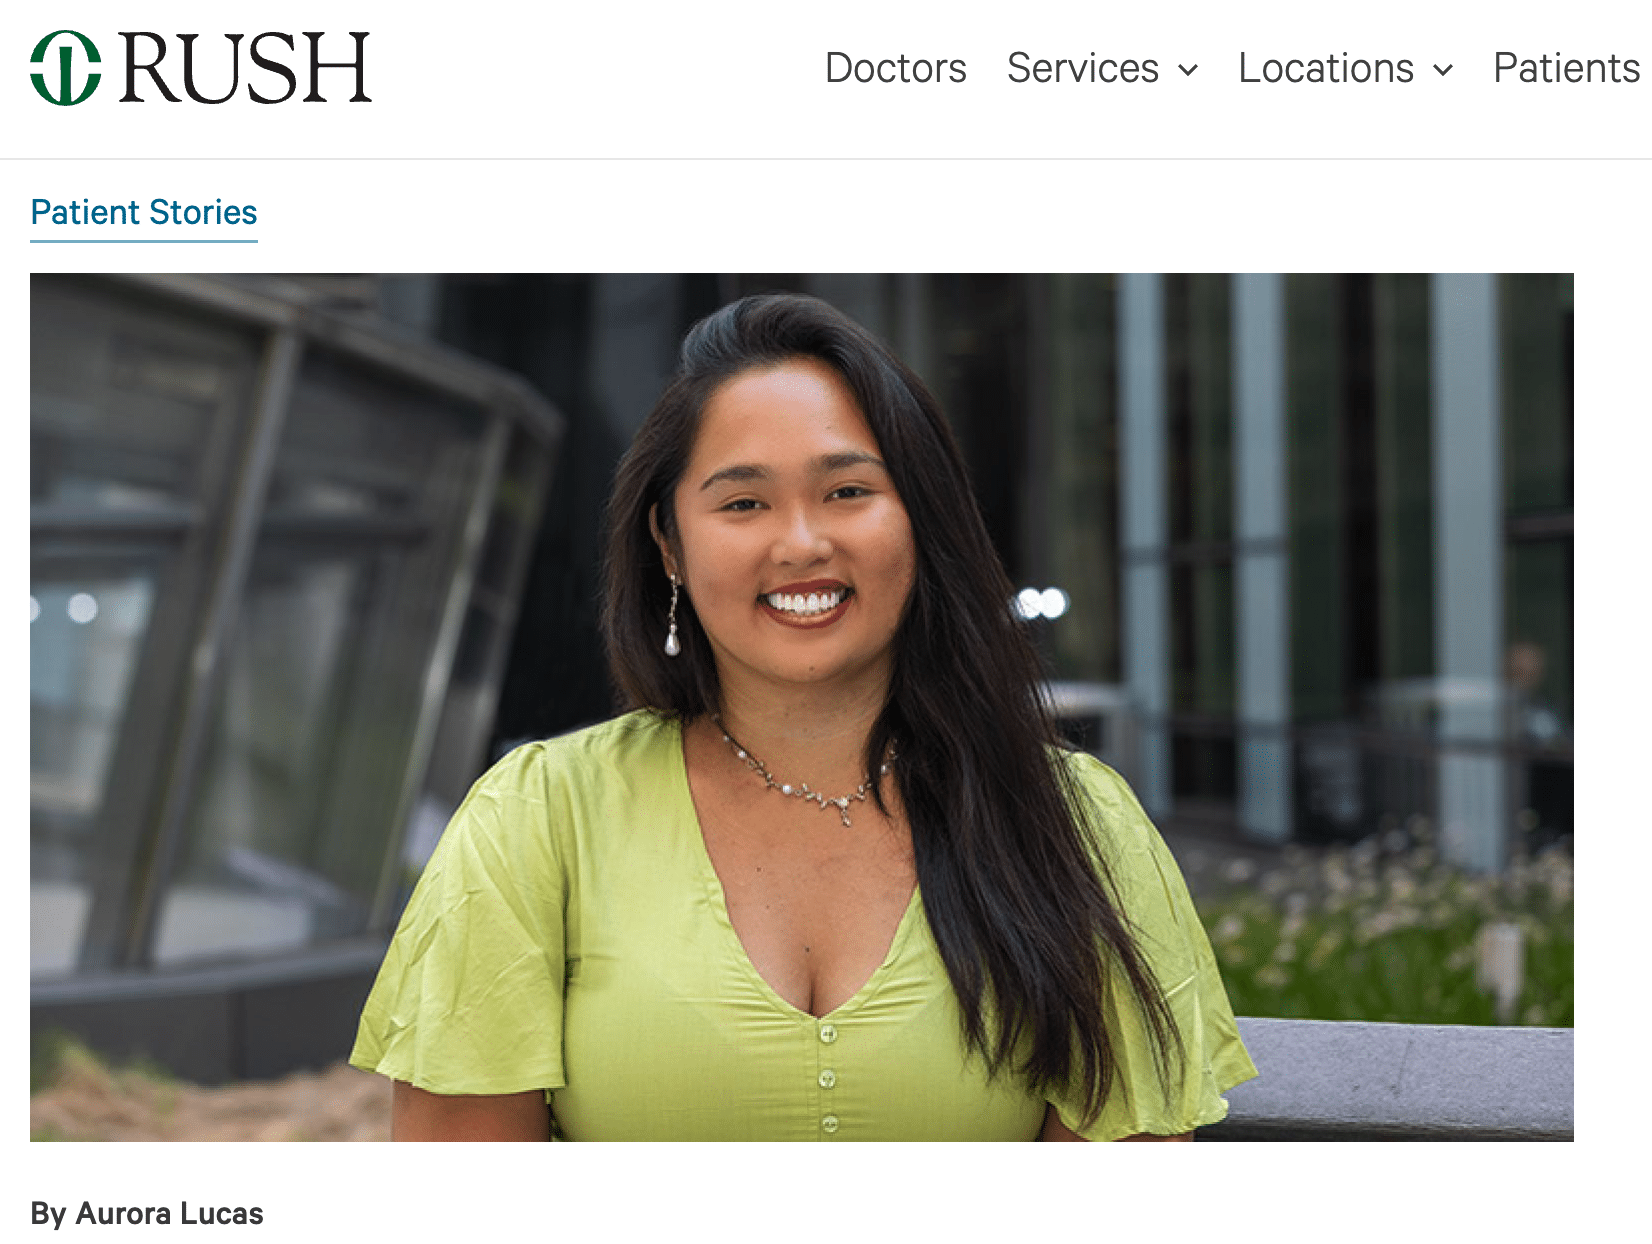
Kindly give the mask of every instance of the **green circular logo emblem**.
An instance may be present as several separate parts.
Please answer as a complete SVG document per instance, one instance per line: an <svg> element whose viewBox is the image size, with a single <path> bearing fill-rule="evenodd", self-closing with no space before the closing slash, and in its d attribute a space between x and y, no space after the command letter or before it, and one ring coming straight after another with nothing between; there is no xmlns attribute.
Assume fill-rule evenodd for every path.
<svg viewBox="0 0 1652 1244"><path fill-rule="evenodd" d="M73 73L75 40L83 50L89 64L101 64L101 57L96 47L88 37L78 32L65 29L52 32L37 42L30 58L31 64L44 65L49 46L60 36L72 36L73 41L67 40L58 45L58 64L56 94L48 87L45 74L40 72L32 73L31 80L38 94L49 103L60 106L71 106L83 102L92 95L100 82L101 73L89 71L82 91L77 95L73 94Z"/></svg>

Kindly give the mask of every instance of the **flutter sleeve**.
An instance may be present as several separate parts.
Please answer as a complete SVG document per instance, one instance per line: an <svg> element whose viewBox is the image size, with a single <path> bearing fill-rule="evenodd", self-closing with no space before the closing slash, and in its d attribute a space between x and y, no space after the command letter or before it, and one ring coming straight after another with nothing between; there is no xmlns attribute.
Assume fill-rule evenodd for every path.
<svg viewBox="0 0 1652 1244"><path fill-rule="evenodd" d="M1110 985L1112 1037L1115 1051L1113 1086L1097 1121L1081 1127L1082 1105L1076 1098L1053 1101L1064 1124L1091 1140L1115 1140L1134 1134L1178 1135L1224 1119L1229 1109L1222 1093L1258 1074L1242 1042L1206 933L1173 857L1124 780L1091 756L1073 757L1080 791L1089 796L1091 815L1121 908L1165 997L1181 1037L1185 1057L1178 1073L1172 1050L1169 1081L1162 1081L1154 1057L1154 1046L1127 980L1116 972Z"/></svg>
<svg viewBox="0 0 1652 1244"><path fill-rule="evenodd" d="M444 832L411 897L366 1004L350 1063L438 1094L501 1094L565 1086L562 1046L565 884L539 775L540 746L532 744L512 752L476 783Z"/></svg>

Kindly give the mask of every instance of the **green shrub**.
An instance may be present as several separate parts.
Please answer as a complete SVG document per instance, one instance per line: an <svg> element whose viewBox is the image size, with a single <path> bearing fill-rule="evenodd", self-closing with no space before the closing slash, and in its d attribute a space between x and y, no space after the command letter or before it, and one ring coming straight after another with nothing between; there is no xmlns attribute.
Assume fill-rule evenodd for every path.
<svg viewBox="0 0 1652 1244"><path fill-rule="evenodd" d="M1515 862L1502 875L1477 877L1440 863L1428 846L1383 855L1374 841L1311 858L1301 850L1288 851L1285 866L1262 874L1251 888L1198 903L1236 1013L1253 1016L1440 1024L1513 1024L1564 1027L1573 1025L1573 908L1571 859L1557 850ZM1492 993L1477 981L1481 930L1499 923L1518 927L1523 945L1523 987L1507 1021L1500 1020Z"/></svg>

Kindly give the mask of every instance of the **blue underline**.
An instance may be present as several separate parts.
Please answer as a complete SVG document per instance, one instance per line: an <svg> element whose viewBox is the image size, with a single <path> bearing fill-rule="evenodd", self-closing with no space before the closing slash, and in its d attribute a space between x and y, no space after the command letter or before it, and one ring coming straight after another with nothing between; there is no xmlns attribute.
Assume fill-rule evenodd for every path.
<svg viewBox="0 0 1652 1244"><path fill-rule="evenodd" d="M260 239L29 239L31 244L256 244Z"/></svg>

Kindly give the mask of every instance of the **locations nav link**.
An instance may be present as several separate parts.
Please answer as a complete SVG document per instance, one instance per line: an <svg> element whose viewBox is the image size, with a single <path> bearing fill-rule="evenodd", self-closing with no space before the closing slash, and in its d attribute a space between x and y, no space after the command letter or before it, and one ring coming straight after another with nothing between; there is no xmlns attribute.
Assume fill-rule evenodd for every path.
<svg viewBox="0 0 1652 1244"><path fill-rule="evenodd" d="M1244 83L1290 84L1307 83L1411 83L1414 77L1413 61L1409 58L1361 57L1344 53L1318 58L1247 58L1249 54L1239 53L1239 82Z"/></svg>

